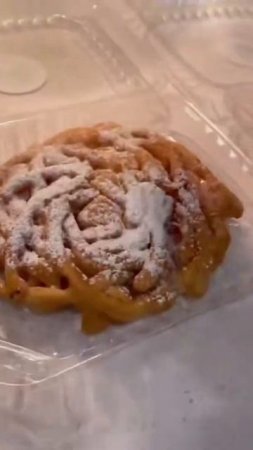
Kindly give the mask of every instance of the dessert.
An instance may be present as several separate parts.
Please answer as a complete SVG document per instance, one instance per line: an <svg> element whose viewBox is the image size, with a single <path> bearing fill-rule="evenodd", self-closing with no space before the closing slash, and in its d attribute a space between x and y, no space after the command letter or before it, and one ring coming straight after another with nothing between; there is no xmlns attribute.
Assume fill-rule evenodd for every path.
<svg viewBox="0 0 253 450"><path fill-rule="evenodd" d="M35 311L47 313L73 307L82 313L84 332L91 333L102 331L112 324L122 324L164 311L173 306L176 297L180 294L190 297L202 297L207 290L210 278L215 269L222 263L230 242L228 219L241 217L243 210L241 202L186 148L164 136L144 130L128 130L116 124L106 123L92 127L67 130L15 157L0 167L0 261L2 277L0 287L1 296Z"/></svg>

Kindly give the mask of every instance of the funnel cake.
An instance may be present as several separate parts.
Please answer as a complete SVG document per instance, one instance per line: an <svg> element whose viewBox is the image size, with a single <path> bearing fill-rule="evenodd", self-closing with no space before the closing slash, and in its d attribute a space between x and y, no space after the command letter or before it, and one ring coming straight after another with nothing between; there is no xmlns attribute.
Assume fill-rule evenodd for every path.
<svg viewBox="0 0 253 450"><path fill-rule="evenodd" d="M129 131L115 124L108 123L89 128L80 128L68 130L14 158L0 168L0 233L1 295L33 310L47 313L71 307L81 312L83 320L83 330L89 333L99 332L111 324L121 324L164 311L172 306L178 293L191 297L200 297L206 292L211 274L222 262L231 240L227 224L228 219L241 217L243 210L240 201L192 154L184 147L161 135L142 130Z"/></svg>

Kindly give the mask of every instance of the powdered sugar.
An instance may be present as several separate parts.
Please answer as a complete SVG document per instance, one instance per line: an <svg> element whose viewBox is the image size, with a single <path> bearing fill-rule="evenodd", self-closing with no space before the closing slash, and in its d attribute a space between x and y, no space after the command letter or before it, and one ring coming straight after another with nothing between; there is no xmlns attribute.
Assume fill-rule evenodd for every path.
<svg viewBox="0 0 253 450"><path fill-rule="evenodd" d="M116 223L110 223L109 230L107 226L90 228L83 233L83 237L88 241L95 241L89 245L84 243L77 228L73 226L73 220L67 227L70 238L74 245L82 255L93 260L103 269L108 268L112 270L116 267L127 269L138 270L144 265L144 269L150 273L150 277L156 273L160 272L162 266L161 261L164 263L168 257L167 253L164 249L168 243L168 234L165 228L166 222L170 220L172 212L173 201L171 197L166 196L162 190L154 185L150 182L144 182L131 187L129 191L125 196L125 207L124 222L127 228L117 227ZM118 237L111 234L116 232L122 234Z"/></svg>
<svg viewBox="0 0 253 450"><path fill-rule="evenodd" d="M183 172L178 173L176 179L172 181L161 163L153 158L141 146L142 142L150 136L146 131L129 132L116 129L112 131L100 131L100 145L95 149L90 149L86 146L50 146L35 155L25 174L23 169L10 175L0 193L0 199L3 203L2 215L6 222L10 221L6 259L7 265L13 267L33 267L42 263L60 267L71 255L87 277L92 273L96 278L100 275L113 284L123 286L127 284L127 288L141 294L154 289L165 283L168 291L169 273L172 267L172 254L174 250L168 227L177 208L174 198L163 190L163 186L169 186L171 190L176 189L180 200L179 213L190 214L197 211L198 201L192 193L187 192L186 185L187 178ZM157 298L160 294L155 290Z"/></svg>
<svg viewBox="0 0 253 450"><path fill-rule="evenodd" d="M95 227L91 228L88 228L83 231L83 236L86 241L90 243L91 243L95 241L99 241L105 239L112 239L116 238L121 235L122 229L122 224L118 221L114 223L109 223L108 225L102 226L104 225L99 225Z"/></svg>
<svg viewBox="0 0 253 450"><path fill-rule="evenodd" d="M137 148L138 150L138 146L141 142L141 139L134 137L133 136L130 132L131 131L123 130L103 130L101 131L100 132L100 140L103 145L111 145L118 151L136 151Z"/></svg>
<svg viewBox="0 0 253 450"><path fill-rule="evenodd" d="M39 262L39 257L35 251L26 251L24 255L23 256L22 261L22 265L25 267L35 267Z"/></svg>
<svg viewBox="0 0 253 450"><path fill-rule="evenodd" d="M147 230L154 246L163 246L166 242L166 238L167 234L165 230L165 224L170 218L172 212L173 200L170 196L166 195L159 187L150 182L144 182L136 185L131 188L130 189L126 196L126 206L125 219L127 223L134 225L140 225Z"/></svg>
<svg viewBox="0 0 253 450"><path fill-rule="evenodd" d="M63 224L65 220L69 213L69 204L66 197L62 197L53 200L49 206L48 217L48 226L47 247L47 251L51 259L59 263L61 262L65 255L65 249L63 239Z"/></svg>

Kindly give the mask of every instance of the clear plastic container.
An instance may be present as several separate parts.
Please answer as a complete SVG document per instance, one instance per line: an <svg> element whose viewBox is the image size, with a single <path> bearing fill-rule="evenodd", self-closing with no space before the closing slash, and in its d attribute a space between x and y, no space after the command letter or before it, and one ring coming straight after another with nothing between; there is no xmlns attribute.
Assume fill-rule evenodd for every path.
<svg viewBox="0 0 253 450"><path fill-rule="evenodd" d="M24 150L28 146L68 127L111 120L128 126L145 127L166 133L185 144L203 160L242 199L245 209L244 218L237 224L231 222L232 244L224 264L214 277L208 294L199 302L178 301L175 308L162 315L110 330L96 337L88 337L80 333L80 315L68 312L47 316L39 316L27 311L17 309L5 302L0 302L0 390L2 405L16 421L15 408L22 411L22 423L21 430L13 421L12 434L18 440L25 429L30 448L42 449L49 448L72 448L65 445L74 433L78 433L73 425L82 420L83 406L79 400L81 388L88 394L88 384L83 387L80 372L84 363L162 331L194 316L225 305L230 302L241 301L252 293L253 285L252 271L253 261L253 232L252 228L253 208L251 194L253 188L252 163L198 108L188 101L188 96L181 93L169 80L163 70L156 68L156 82L153 88L147 84L148 55L152 54L152 64L159 62L160 56L152 42L149 50L144 38L146 27L143 22L142 33L129 33L129 20L124 24L124 13L120 19L117 27L110 30L110 24L115 23L115 18L104 5L96 8L96 14L76 20L57 16L41 19L39 27L31 18L26 24L17 22L19 30L11 23L8 33L4 38L10 47L16 33L20 33L19 45L25 50L31 47L26 44L33 41L45 46L52 66L52 79L57 87L59 73L54 61L63 64L59 55L64 41L66 59L64 67L68 76L63 78L61 88L46 93L42 91L32 94L28 102L20 97L19 109L14 111L14 103L3 119L0 128L0 162ZM35 432L41 429L45 431L45 444L39 442ZM11 448L21 450L21 446L12 440ZM69 413L69 405L74 408L74 419ZM62 435L62 424L65 424L64 436L68 436L67 441ZM49 403L54 404L54 414L49 409ZM75 83L85 75L84 82ZM53 445L62 441L62 447ZM19 116L12 121L13 114ZM62 376L68 372L70 378Z"/></svg>
<svg viewBox="0 0 253 450"><path fill-rule="evenodd" d="M188 98L208 116L248 157L253 158L252 146L253 140L252 124L253 110L253 47L252 43L253 35L253 5L251 1L222 0L210 1L180 1L152 0L148 1L138 0L128 0L131 7L139 14L139 18L146 26L146 31L141 38L150 43L155 38L160 46L161 59L167 68L168 77L181 91Z"/></svg>
<svg viewBox="0 0 253 450"><path fill-rule="evenodd" d="M171 92L169 109L165 108L159 98L151 89L147 89L120 97L116 92L114 98L42 114L32 118L7 123L0 126L0 152L2 160L25 149L28 145L41 140L62 129L76 125L89 124L110 119L129 126L143 126L168 133L176 139L184 143L201 157L242 199L246 209L244 218L238 226L232 225L233 243L225 263L214 278L207 296L199 302L178 304L174 309L158 317L144 320L131 325L112 329L100 336L88 337L80 333L80 315L68 312L47 316L36 315L25 310L18 310L7 303L1 303L0 312L1 348L0 383L28 385L46 380L111 350L162 330L201 312L247 296L252 291L253 285L251 270L253 262L253 232L249 224L252 216L251 198L249 194L253 186L253 179L249 173L252 169L240 154L236 153L225 139L195 110L175 91Z"/></svg>
<svg viewBox="0 0 253 450"><path fill-rule="evenodd" d="M20 19L12 19L0 21L0 56L2 63L6 56L20 56L39 63L45 71L46 77L44 84L33 92L28 92L21 95L7 95L1 92L1 79L0 82L0 100L1 104L0 121L11 119L41 111L48 110L82 102L89 102L109 97L117 93L122 95L126 92L135 91L143 86L143 82L137 71L131 63L119 49L116 42L112 40L98 24L92 10L87 8L88 12L81 20L57 14L46 17L39 15L24 17Z"/></svg>

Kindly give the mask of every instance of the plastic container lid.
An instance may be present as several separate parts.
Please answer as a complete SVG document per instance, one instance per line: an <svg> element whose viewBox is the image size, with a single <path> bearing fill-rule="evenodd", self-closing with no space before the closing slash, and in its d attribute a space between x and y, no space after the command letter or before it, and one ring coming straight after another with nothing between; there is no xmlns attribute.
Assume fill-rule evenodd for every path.
<svg viewBox="0 0 253 450"><path fill-rule="evenodd" d="M173 83L223 131L249 158L253 158L252 148L253 140L252 124L253 110L253 47L252 43L253 35L253 3L248 0L221 0L205 2L187 1L179 2L174 0L170 2L149 0L144 4L143 0L128 0L128 2L138 13L146 27L146 32L143 38L147 42L151 42L155 39L160 47L161 62L167 67L168 79L173 79Z"/></svg>

